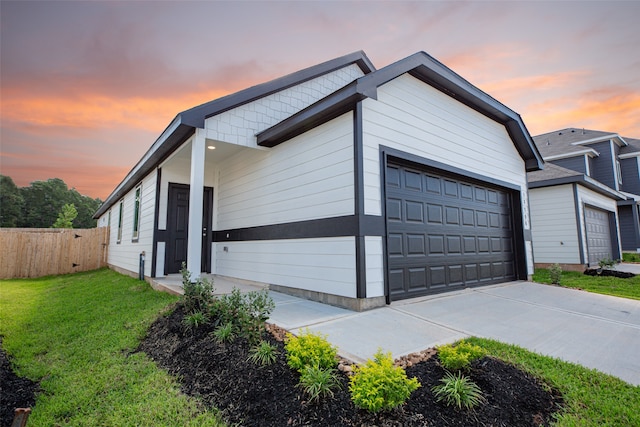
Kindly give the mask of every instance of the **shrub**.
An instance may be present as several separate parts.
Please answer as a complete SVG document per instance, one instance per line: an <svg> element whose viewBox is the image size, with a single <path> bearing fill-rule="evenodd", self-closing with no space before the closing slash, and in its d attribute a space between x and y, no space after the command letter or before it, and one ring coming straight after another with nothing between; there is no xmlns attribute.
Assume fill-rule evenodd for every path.
<svg viewBox="0 0 640 427"><path fill-rule="evenodd" d="M334 367L336 363L337 349L329 343L323 335L310 332L311 331L307 330L297 337L289 333L286 340L285 348L287 352L287 362L290 367L300 373L303 372L306 366L316 366L321 369L329 369Z"/></svg>
<svg viewBox="0 0 640 427"><path fill-rule="evenodd" d="M243 294L235 287L230 295L223 295L214 300L210 307L210 313L212 318L217 318L217 322L220 324L232 323L240 336L248 339L251 344L258 344L264 330L265 323L275 306L273 301L268 294L268 290L254 291Z"/></svg>
<svg viewBox="0 0 640 427"><path fill-rule="evenodd" d="M263 365L270 365L276 361L277 353L276 346L268 342L263 340L259 344L255 346L250 349L250 354L248 360L256 364Z"/></svg>
<svg viewBox="0 0 640 427"><path fill-rule="evenodd" d="M552 284L559 285L561 281L562 272L562 268L561 267L558 263L556 263L551 266L549 270L550 278Z"/></svg>
<svg viewBox="0 0 640 427"><path fill-rule="evenodd" d="M212 333L213 337L218 343L222 343L231 342L234 340L236 336L233 323L231 322L227 322L217 327Z"/></svg>
<svg viewBox="0 0 640 427"><path fill-rule="evenodd" d="M408 399L411 393L421 386L416 378L408 379L404 370L400 367L394 366L390 353L383 353L380 349L374 356L374 360L367 360L366 365L354 368L354 374L350 379L349 389L351 393L351 399L357 407L373 412L392 409L401 405Z"/></svg>
<svg viewBox="0 0 640 427"><path fill-rule="evenodd" d="M455 371L468 368L470 366L471 362L484 356L487 352L480 347L469 343L463 340L456 345L445 345L437 348L440 362L444 368L450 371Z"/></svg>
<svg viewBox="0 0 640 427"><path fill-rule="evenodd" d="M182 281L184 294L183 297L183 302L186 312L189 313L201 312L203 313L208 311L210 306L214 300L214 287L212 282L208 279L200 278L192 282L191 277L191 273L186 269L186 265L184 262L180 271L182 275Z"/></svg>
<svg viewBox="0 0 640 427"><path fill-rule="evenodd" d="M299 385L309 397L310 401L315 401L321 398L330 395L332 398L334 395L334 389L339 388L340 384L335 369L331 368L327 369L309 365L302 370L300 378Z"/></svg>
<svg viewBox="0 0 640 427"><path fill-rule="evenodd" d="M614 260L607 257L602 259L598 262L599 267L602 269L611 269L616 267L614 266L620 262L618 260Z"/></svg>
<svg viewBox="0 0 640 427"><path fill-rule="evenodd" d="M460 373L454 374L447 372L445 377L440 380L441 384L434 386L432 390L438 402L442 401L448 406L454 405L459 409L463 408L470 409L485 401L480 388L471 380Z"/></svg>

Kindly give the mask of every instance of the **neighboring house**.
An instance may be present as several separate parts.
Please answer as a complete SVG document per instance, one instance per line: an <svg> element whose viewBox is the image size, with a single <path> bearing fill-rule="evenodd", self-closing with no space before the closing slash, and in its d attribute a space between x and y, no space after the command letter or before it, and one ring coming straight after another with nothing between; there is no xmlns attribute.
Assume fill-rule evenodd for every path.
<svg viewBox="0 0 640 427"><path fill-rule="evenodd" d="M552 264L558 263L565 269L582 270L589 265L598 265L599 261L606 258L612 259L620 257L620 236L618 228L617 202L627 199L622 193L611 189L583 173L567 169L548 162L543 170L528 173L533 248L536 267L548 268Z"/></svg>
<svg viewBox="0 0 640 427"><path fill-rule="evenodd" d="M268 284L277 290L359 310L381 305L395 300L468 287L527 278L533 271L526 172L540 169L543 161L519 115L477 88L422 51L376 71L364 52L356 52L236 93L179 113L96 213L100 226L112 227L108 264L121 271L136 274L140 252L146 252L145 276L152 278L177 273L184 260L194 277L207 273Z"/></svg>
<svg viewBox="0 0 640 427"><path fill-rule="evenodd" d="M615 133L573 128L569 128L535 136L534 139L546 163L544 171L528 173L530 191L534 254L536 264L545 265L554 263L571 264L577 269L596 264L603 258L620 259L622 250L631 251L640 250L640 222L639 218L640 184L640 141L622 137ZM557 209L557 219L554 215L553 209ZM572 214L574 219L568 220Z"/></svg>

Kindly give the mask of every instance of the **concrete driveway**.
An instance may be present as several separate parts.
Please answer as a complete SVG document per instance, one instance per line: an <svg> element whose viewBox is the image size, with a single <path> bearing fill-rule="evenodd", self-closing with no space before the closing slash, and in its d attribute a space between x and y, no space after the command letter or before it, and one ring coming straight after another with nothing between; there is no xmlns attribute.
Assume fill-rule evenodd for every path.
<svg viewBox="0 0 640 427"><path fill-rule="evenodd" d="M581 291L527 282L511 282L504 284L397 302L382 308L360 313L271 292L277 306L269 320L296 333L306 328L326 334L331 342L338 346L340 354L357 361L368 359L380 348L396 357L470 336L484 337L518 345L538 353L555 357L614 375L634 385L640 385L640 301L594 294Z"/></svg>

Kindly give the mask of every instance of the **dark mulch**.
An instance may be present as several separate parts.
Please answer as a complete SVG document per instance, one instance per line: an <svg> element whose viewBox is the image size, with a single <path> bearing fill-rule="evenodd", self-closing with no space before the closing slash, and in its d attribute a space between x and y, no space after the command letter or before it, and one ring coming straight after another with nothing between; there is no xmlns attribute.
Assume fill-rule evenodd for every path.
<svg viewBox="0 0 640 427"><path fill-rule="evenodd" d="M287 365L282 342L277 341L271 334L265 334L265 338L278 346L279 354L275 364L265 367L259 367L247 361L249 344L240 338L231 344L219 345L209 336L212 326L205 326L193 333L185 331L182 322L184 313L180 304L174 312L157 320L138 349L145 352L160 365L178 378L186 394L200 397L206 404L219 409L227 421L245 426L500 426L532 426L549 425L555 412L563 405L561 396L527 374L508 364L494 358L486 357L474 363L469 375L481 388L488 402L472 411L458 410L435 401L431 389L445 374L434 357L407 368L408 377L417 377L422 385L401 409L375 415L356 408L349 398L347 375L340 374L342 388L334 396L317 403L308 402L299 386L297 375Z"/></svg>
<svg viewBox="0 0 640 427"><path fill-rule="evenodd" d="M26 378L18 377L13 371L9 360L5 351L0 348L0 424L2 426L10 426L14 418L15 408L29 408L35 406L35 395L39 390L39 384ZM2 337L0 337L0 347L2 344Z"/></svg>
<svg viewBox="0 0 640 427"><path fill-rule="evenodd" d="M584 275L597 276L609 276L621 278L631 278L635 277L635 274L628 272L619 271L610 269L590 268L584 271Z"/></svg>

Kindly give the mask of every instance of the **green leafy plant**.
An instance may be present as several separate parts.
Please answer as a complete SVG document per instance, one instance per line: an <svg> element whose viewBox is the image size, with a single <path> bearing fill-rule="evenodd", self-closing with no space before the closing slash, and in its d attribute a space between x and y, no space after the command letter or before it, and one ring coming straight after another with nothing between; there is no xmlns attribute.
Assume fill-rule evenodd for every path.
<svg viewBox="0 0 640 427"><path fill-rule="evenodd" d="M235 287L230 294L217 297L210 306L210 313L212 318L217 318L218 324L233 323L239 335L245 338L252 344L257 344L261 339L265 324L275 305L267 290L254 291L243 294Z"/></svg>
<svg viewBox="0 0 640 427"><path fill-rule="evenodd" d="M449 371L454 371L466 369L470 366L471 362L485 356L486 352L481 347L474 345L463 340L454 345L451 344L438 347L438 357L442 366Z"/></svg>
<svg viewBox="0 0 640 427"><path fill-rule="evenodd" d="M432 390L438 402L443 402L448 406L455 406L459 409L470 409L484 402L485 400L478 385L460 372L454 374L447 372L445 377L440 380L441 384L434 386Z"/></svg>
<svg viewBox="0 0 640 427"><path fill-rule="evenodd" d="M334 389L340 388L340 384L335 369L331 368L321 368L317 366L307 365L302 371L300 377L299 385L309 397L310 401L316 401L327 396L334 397Z"/></svg>
<svg viewBox="0 0 640 427"><path fill-rule="evenodd" d="M263 365L269 365L275 362L277 357L277 351L276 346L268 342L263 340L259 344L255 346L250 349L250 354L248 360L256 364Z"/></svg>
<svg viewBox="0 0 640 427"><path fill-rule="evenodd" d="M354 369L354 374L350 379L349 388L352 400L357 407L373 412L392 409L402 405L409 397L411 393L421 386L416 378L407 378L406 372L400 367L394 366L390 353L384 353L379 349L372 360L368 359L365 365Z"/></svg>
<svg viewBox="0 0 640 427"><path fill-rule="evenodd" d="M194 281L191 280L191 274L187 269L184 262L180 271L182 276L183 292L184 290L183 302L186 313L207 312L214 299L214 287L212 282L205 278L200 278Z"/></svg>
<svg viewBox="0 0 640 427"><path fill-rule="evenodd" d="M561 267L558 263L554 263L549 269L549 273L551 282L553 284L559 285L561 281L562 271Z"/></svg>
<svg viewBox="0 0 640 427"><path fill-rule="evenodd" d="M215 340L219 343L223 343L232 342L236 337L234 325L232 322L227 322L217 327L212 333Z"/></svg>
<svg viewBox="0 0 640 427"><path fill-rule="evenodd" d="M287 362L290 367L298 372L302 373L307 366L316 366L321 369L328 369L333 368L336 364L337 349L328 342L325 335L310 332L308 329L297 337L291 334L287 334L285 347L287 354Z"/></svg>
<svg viewBox="0 0 640 427"><path fill-rule="evenodd" d="M598 263L599 267L603 269L613 269L619 262L619 260L614 260L610 258L607 258L609 257L601 259Z"/></svg>
<svg viewBox="0 0 640 427"><path fill-rule="evenodd" d="M183 320L184 325L190 330L194 330L205 324L208 320L207 316L205 313L197 311L186 315Z"/></svg>

